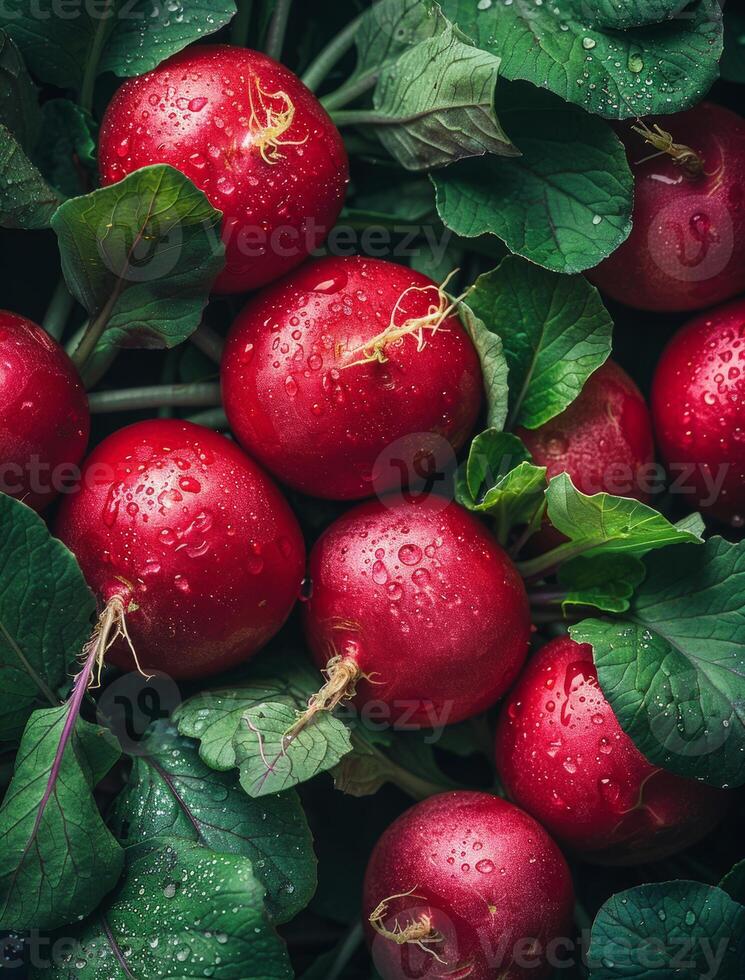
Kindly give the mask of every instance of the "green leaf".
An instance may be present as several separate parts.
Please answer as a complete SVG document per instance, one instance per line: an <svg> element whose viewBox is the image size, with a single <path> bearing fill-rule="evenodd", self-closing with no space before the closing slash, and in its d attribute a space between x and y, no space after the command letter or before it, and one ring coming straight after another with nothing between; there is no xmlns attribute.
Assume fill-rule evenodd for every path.
<svg viewBox="0 0 745 980"><path fill-rule="evenodd" d="M356 32L357 65L350 81L357 82L364 79L373 79L383 70L393 64L409 48L421 42L437 36L449 28L448 22L443 16L438 3L433 0L380 0L367 10Z"/></svg>
<svg viewBox="0 0 745 980"><path fill-rule="evenodd" d="M38 101L38 92L26 69L22 56L16 45L4 31L0 31L0 121L15 137L22 148L27 151L34 145L41 126L41 117Z"/></svg>
<svg viewBox="0 0 745 980"><path fill-rule="evenodd" d="M742 860L734 866L728 874L724 876L719 886L725 892L735 901L745 905L745 860Z"/></svg>
<svg viewBox="0 0 745 980"><path fill-rule="evenodd" d="M78 719L69 742L64 743L70 706L35 711L27 724L17 756L13 778L0 811L0 848L4 856L0 872L0 930L53 929L76 921L93 911L119 878L123 864L123 852L102 821L91 791L116 761L120 752L112 735L103 729ZM61 760L56 757L62 745Z"/></svg>
<svg viewBox="0 0 745 980"><path fill-rule="evenodd" d="M170 724L160 723L151 734L142 754L134 758L128 784L116 800L109 824L121 842L127 847L158 838L176 838L194 841L211 850L241 855L250 859L256 874L267 893L267 908L272 920L279 923L289 921L308 904L316 888L316 872L311 835L298 797L293 791L256 802L242 791L234 774L216 772L200 760L195 742L177 734Z"/></svg>
<svg viewBox="0 0 745 980"><path fill-rule="evenodd" d="M253 666L249 678L225 688L202 692L184 703L173 715L181 733L200 741L200 756L208 766L220 770L239 768L241 786L251 797L259 797L283 791L333 767L351 748L349 731L344 722L328 713L321 713L289 744L284 737L323 682L319 673L304 659L292 657L280 663L272 657Z"/></svg>
<svg viewBox="0 0 745 980"><path fill-rule="evenodd" d="M95 600L72 553L59 541L51 536L44 521L32 510L13 498L0 493L0 670L2 674L0 689L0 741L11 742L19 738L33 710L41 704L59 704L54 692L68 680L68 669L82 649L90 634L92 617L95 611Z"/></svg>
<svg viewBox="0 0 745 980"><path fill-rule="evenodd" d="M100 26L106 34L111 31L115 22L114 17L101 18L102 5L80 3L72 6L61 4L56 0L6 0L0 7L0 25L13 39L20 49L29 68L37 79L61 88L80 89L96 32Z"/></svg>
<svg viewBox="0 0 745 980"><path fill-rule="evenodd" d="M682 17L622 32L615 29L618 25L606 23L612 0L591 0L600 16L593 17L584 0L567 0L561 3L495 3L485 10L469 0L441 0L444 14L484 49L502 58L502 75L509 79L524 79L596 114L614 119L632 118L657 113L673 113L693 106L704 97L716 79L722 48L722 13L718 0L693 0ZM638 21L642 6L656 17L660 4L639 0L624 5Z"/></svg>
<svg viewBox="0 0 745 980"><path fill-rule="evenodd" d="M612 896L601 908L593 924L589 956L591 980L626 980L655 976L663 980L673 976L678 980L700 980L703 976L735 980L741 975L741 963L745 947L745 907L734 902L720 889L692 881L673 881L639 886Z"/></svg>
<svg viewBox="0 0 745 980"><path fill-rule="evenodd" d="M562 547L589 555L601 551L605 554L613 552L641 556L652 550L674 544L703 543L697 531L673 525L656 510L633 499L602 493L590 496L583 494L574 487L568 474L562 473L550 481L547 496L548 516L553 526L570 540L571 545Z"/></svg>
<svg viewBox="0 0 745 980"><path fill-rule="evenodd" d="M328 712L320 713L290 741L286 735L297 720L299 706L280 703L265 702L249 709L244 713L233 743L240 772L240 784L251 797L260 797L284 791L334 767L352 749L349 729L343 722Z"/></svg>
<svg viewBox="0 0 745 980"><path fill-rule="evenodd" d="M49 227L52 217L60 203L60 197L45 181L41 174L28 158L15 137L4 125L0 124L0 227L30 230L37 230Z"/></svg>
<svg viewBox="0 0 745 980"><path fill-rule="evenodd" d="M447 227L462 236L471 238L489 233L502 239L510 250L543 267L565 274L579 273L594 266L617 249L630 234L633 202L633 180L623 145L608 124L541 92L522 85L509 87L498 100L501 122L522 154L520 158L488 157L461 161L431 176L437 192L437 211Z"/></svg>
<svg viewBox="0 0 745 980"><path fill-rule="evenodd" d="M645 565L637 558L624 554L601 554L594 557L579 557L562 565L558 572L559 585L566 593L562 600L562 607L575 606L591 606L606 612L622 613L628 610L635 591L647 575Z"/></svg>
<svg viewBox="0 0 745 980"><path fill-rule="evenodd" d="M68 965L58 961L48 970L39 969L32 974L33 980L123 980L158 977L173 980L199 980L212 976L221 980L289 980L293 975L286 949L265 916L263 889L254 874L249 860L239 855L212 852L188 841L175 840L132 860L122 883L100 915L67 934L77 945Z"/></svg>
<svg viewBox="0 0 745 980"><path fill-rule="evenodd" d="M110 71L121 77L140 75L155 69L161 62L198 40L219 30L231 20L237 10L234 0L189 0L188 4L161 3L157 0L136 0L121 11L101 59L100 71Z"/></svg>
<svg viewBox="0 0 745 980"><path fill-rule="evenodd" d="M466 303L461 303L459 307L459 316L477 351L481 365L487 402L487 423L489 427L501 430L504 426L507 417L509 393L508 378L508 368L501 339L498 334L477 317Z"/></svg>
<svg viewBox="0 0 745 980"><path fill-rule="evenodd" d="M674 558L666 552L646 558L647 579L634 598L626 621L620 622L588 620L570 629L576 641L592 643L599 681L621 725L649 760L673 772L719 786L745 784L745 613L741 602L745 583L745 541L734 545L716 536L700 548L675 549Z"/></svg>
<svg viewBox="0 0 745 980"><path fill-rule="evenodd" d="M37 144L33 155L35 162L49 183L67 197L75 197L85 191L89 185L95 183L96 168L96 123L90 115L74 103L65 99L54 99L45 103L42 110L43 118L43 137Z"/></svg>
<svg viewBox="0 0 745 980"><path fill-rule="evenodd" d="M730 1L725 8L724 15L725 32L724 53L720 65L721 76L725 81L740 83L745 83L745 13L737 9Z"/></svg>
<svg viewBox="0 0 745 980"><path fill-rule="evenodd" d="M51 223L58 237L64 275L71 292L93 317L107 317L107 326L95 350L102 353L115 347L171 348L183 342L197 328L214 279L223 265L224 249L219 237L220 212L211 207L206 197L180 172L164 164L140 169L120 182L62 204Z"/></svg>
<svg viewBox="0 0 745 980"><path fill-rule="evenodd" d="M472 441L464 475L462 469L456 484L456 499L467 509L492 516L497 521L500 541L505 541L513 525L531 523L542 504L546 488L546 469L534 465L527 449L517 436L489 428Z"/></svg>
<svg viewBox="0 0 745 980"><path fill-rule="evenodd" d="M545 271L515 257L507 257L496 269L480 277L469 295L469 302L475 314L501 336L509 369L511 401L510 425L521 425L534 430L566 409L578 396L587 380L611 355L613 323L596 289L583 277L567 277Z"/></svg>
<svg viewBox="0 0 745 980"><path fill-rule="evenodd" d="M603 26L620 30L662 23L673 18L689 5L690 0L584 0L584 9L592 21Z"/></svg>
<svg viewBox="0 0 745 980"><path fill-rule="evenodd" d="M404 168L411 171L432 169L461 159L485 154L514 155L518 153L500 126L494 111L494 93L500 59L462 42L450 28L438 36L420 43L403 54L395 64L382 72L373 97L374 113L364 113L366 124L373 126L386 149Z"/></svg>

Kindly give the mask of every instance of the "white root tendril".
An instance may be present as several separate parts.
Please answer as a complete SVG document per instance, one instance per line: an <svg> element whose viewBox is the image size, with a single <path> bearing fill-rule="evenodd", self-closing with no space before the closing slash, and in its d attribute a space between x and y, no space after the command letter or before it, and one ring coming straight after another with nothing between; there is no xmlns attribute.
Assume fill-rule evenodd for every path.
<svg viewBox="0 0 745 980"><path fill-rule="evenodd" d="M108 601L80 655L81 661L86 662L95 649L94 665L90 677L89 688L94 689L101 687L101 677L106 654L116 641L123 638L127 643L133 657L137 672L149 681L152 675L146 674L140 666L136 651L128 631L126 620L127 609L123 599L117 595Z"/></svg>
<svg viewBox="0 0 745 980"><path fill-rule="evenodd" d="M428 913L424 913L404 927L395 918L392 929L388 929L385 925L385 920L388 914L390 903L397 900L411 897L423 900L422 896L415 895L416 887L407 892L393 895L380 902L368 918L373 929L381 936L400 946L410 944L433 956L440 963L446 966L446 961L441 958L431 946L444 942L444 937L434 929L432 919Z"/></svg>
<svg viewBox="0 0 745 980"><path fill-rule="evenodd" d="M643 159L640 163L644 163L659 156L667 155L671 156L676 164L691 178L697 178L704 175L704 164L700 157L692 148L674 141L672 134L662 128L659 124L655 124L653 130L642 121L638 119L638 124L632 127L633 131L640 135L659 152Z"/></svg>
<svg viewBox="0 0 745 980"><path fill-rule="evenodd" d="M270 165L276 164L284 156L279 149L285 146L301 146L308 142L309 134L302 140L282 139L283 135L289 130L293 123L296 111L295 106L288 94L282 90L272 93L263 89L259 80L254 76L248 86L248 94L250 111L249 126L251 137L251 144L258 147L263 160ZM281 102L281 108L277 108L272 102Z"/></svg>
<svg viewBox="0 0 745 980"><path fill-rule="evenodd" d="M302 712L295 723L284 736L284 745L289 744L312 720L318 713L333 711L339 704L355 697L357 682L366 678L355 661L340 655L336 655L331 657L322 673L326 680L325 684L309 700L307 709Z"/></svg>
<svg viewBox="0 0 745 980"><path fill-rule="evenodd" d="M408 336L415 336L417 340L417 351L421 352L425 348L427 340L426 333L434 335L441 329L443 324L458 308L468 295L472 287L456 299L451 299L446 292L447 285L460 270L455 269L440 286L430 285L423 287L411 286L401 294L394 306L388 326L381 332L362 345L348 352L359 357L344 365L343 369L375 362L383 364L388 360L385 350L388 346L402 340ZM398 319L403 312L402 305L408 295L415 293L432 293L437 297L436 302L431 303L426 314L418 317L409 317L399 324Z"/></svg>

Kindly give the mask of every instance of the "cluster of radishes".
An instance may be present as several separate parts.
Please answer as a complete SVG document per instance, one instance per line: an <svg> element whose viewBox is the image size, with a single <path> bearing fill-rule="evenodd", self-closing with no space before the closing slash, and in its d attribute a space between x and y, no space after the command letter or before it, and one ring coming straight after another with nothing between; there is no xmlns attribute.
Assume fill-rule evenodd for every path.
<svg viewBox="0 0 745 980"><path fill-rule="evenodd" d="M261 54L224 47L206 47L180 55L120 88L102 125L101 166L104 182L115 182L143 165L167 162L186 173L222 211L228 262L216 289L231 292L259 289L231 328L222 364L223 404L238 444L191 423L159 419L130 426L105 439L84 462L77 490L63 498L54 525L103 603L120 596L141 668L181 678L204 678L247 660L266 644L286 622L308 573L313 593L302 609L307 643L328 678L322 709L351 697L359 708L372 700L387 707L392 726L406 710L408 724L428 726L468 719L503 698L495 750L498 770L513 804L488 794L454 793L430 799L407 812L387 831L372 856L365 885L365 919L377 967L386 980L412 976L544 976L548 946L570 932L573 900L570 873L555 840L591 861L634 864L670 854L707 833L724 809L724 793L652 767L624 734L598 684L590 648L562 638L549 643L525 666L532 630L527 592L513 562L484 524L461 507L436 496L396 494L396 473L379 462L393 442L405 473L411 473L435 434L459 452L474 432L484 399L481 367L471 340L438 285L405 266L358 257L303 261L339 216L348 175L344 146L322 107L292 73ZM519 432L537 462L590 494L606 489L603 477L618 463L636 472L653 460L655 440L666 463L696 465L695 505L709 489L701 470L730 464L720 496L707 509L718 519L740 522L745 514L745 300L697 316L673 340L657 367L650 414L635 383L613 362L596 371L573 406L538 430ZM702 163L695 180L671 154L638 164L645 143L633 133L623 133L638 178L634 236L594 275L601 288L642 308L670 311L716 305L745 289L745 124L726 110L702 106L664 124ZM33 457L54 469L80 463L90 430L85 393L66 355L39 327L11 313L1 316L3 425L0 429L0 458L18 469L17 496L40 511L51 499L24 478ZM311 496L358 502L325 532L307 560L298 522L272 479ZM266 229L315 229L291 258L270 250L248 261L238 244L245 215ZM659 255L728 247L729 260L703 281L680 282ZM240 142L252 113L274 120L262 146ZM117 646L111 660L130 668L130 652ZM674 213L669 240L657 215ZM722 212L729 215L726 244L720 241ZM530 964L514 965L517 944Z"/></svg>

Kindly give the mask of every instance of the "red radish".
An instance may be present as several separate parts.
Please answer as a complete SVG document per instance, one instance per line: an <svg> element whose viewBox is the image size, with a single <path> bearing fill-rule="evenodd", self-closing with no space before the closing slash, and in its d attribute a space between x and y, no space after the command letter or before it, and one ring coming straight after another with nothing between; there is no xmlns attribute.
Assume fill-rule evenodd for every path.
<svg viewBox="0 0 745 980"><path fill-rule="evenodd" d="M63 350L46 332L29 320L10 312L0 311L0 469L0 491L22 500L36 510L41 510L63 489L67 489L77 476L77 466L85 451L90 431L90 418L86 394L73 365Z"/></svg>
<svg viewBox="0 0 745 980"><path fill-rule="evenodd" d="M312 496L351 500L401 487L403 479L441 468L442 443L446 452L462 448L477 421L484 386L477 353L442 290L426 276L397 264L355 257L326 259L308 265L251 301L232 327L223 362L224 405L233 430L244 447L282 481ZM385 451L395 442L395 466Z"/></svg>
<svg viewBox="0 0 745 980"><path fill-rule="evenodd" d="M376 967L383 980L445 980L485 980L547 977L552 971L547 959L560 956L572 926L573 890L568 867L559 849L540 825L523 811L496 796L477 792L451 792L432 797L408 810L387 829L373 851L364 880L363 911L366 933Z"/></svg>
<svg viewBox="0 0 745 980"><path fill-rule="evenodd" d="M580 491L589 495L605 492L646 501L650 495L644 472L654 460L654 444L650 414L643 396L631 378L614 362L608 361L590 376L577 399L561 414L533 431L521 428L517 433L530 451L536 464L547 468L549 479L566 472Z"/></svg>
<svg viewBox="0 0 745 980"><path fill-rule="evenodd" d="M632 233L625 243L588 276L609 296L638 309L671 312L701 309L725 300L745 290L745 119L720 106L705 102L684 113L650 119L644 124L625 124L620 131L635 178L635 198Z"/></svg>
<svg viewBox="0 0 745 980"><path fill-rule="evenodd" d="M310 712L332 707L356 691L355 705L398 727L437 727L467 718L483 711L503 695L517 675L526 657L531 628L528 602L523 582L509 558L480 522L458 505L430 495L412 503L392 498L367 502L344 514L320 537L310 556L312 597L305 607L306 636L319 667L327 672L329 683L311 705Z"/></svg>
<svg viewBox="0 0 745 980"><path fill-rule="evenodd" d="M676 487L688 491L687 501L739 527L745 523L745 352L745 300L741 299L693 319L675 335L660 359L652 388L652 405L655 428L662 455L668 466Z"/></svg>
<svg viewBox="0 0 745 980"><path fill-rule="evenodd" d="M584 859L605 864L635 864L664 858L699 840L714 827L725 810L725 792L672 774L649 763L622 729L599 685L591 647L563 637L546 644L529 663L501 712L496 743L496 757L499 774L512 799L541 822L558 841L577 851Z"/></svg>
<svg viewBox="0 0 745 980"><path fill-rule="evenodd" d="M121 596L125 607L136 606L128 615L129 630L141 667L180 678L201 677L224 670L252 656L280 629L294 605L304 573L304 545L299 527L286 502L264 473L229 440L198 425L172 420L152 420L120 429L98 446L85 463L81 490L63 502L55 532L77 556L87 581L104 603ZM132 657L121 643L109 658L122 667L132 667Z"/></svg>
<svg viewBox="0 0 745 980"><path fill-rule="evenodd" d="M319 102L292 72L260 52L222 45L192 47L172 57L150 73L124 82L109 105L102 125L99 155L102 181L106 186L147 165L169 164L186 174L207 196L213 206L223 212L223 236L226 246L226 267L214 286L218 292L239 292L261 287L299 265L325 238L340 213L348 180L348 160L341 137Z"/></svg>

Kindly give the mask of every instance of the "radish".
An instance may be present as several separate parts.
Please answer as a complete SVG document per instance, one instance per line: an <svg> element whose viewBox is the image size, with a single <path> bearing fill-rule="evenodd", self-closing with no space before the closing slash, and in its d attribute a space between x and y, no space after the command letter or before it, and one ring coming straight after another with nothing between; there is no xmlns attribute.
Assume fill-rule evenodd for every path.
<svg viewBox="0 0 745 980"><path fill-rule="evenodd" d="M418 476L437 473L466 441L476 422L482 401L483 385L478 355L443 291L429 278L401 265L356 257L325 259L308 265L251 301L233 325L224 356L222 377L225 408L233 430L243 446L280 480L312 496L336 499L355 499L386 492Z"/></svg>
<svg viewBox="0 0 745 980"><path fill-rule="evenodd" d="M745 290L745 120L725 108L705 102L683 113L651 119L645 123L627 124L620 131L635 178L635 199L632 233L624 244L588 275L590 279L609 296L638 309L668 312L695 310L719 303Z"/></svg>
<svg viewBox="0 0 745 980"><path fill-rule="evenodd" d="M552 972L547 959L556 961L569 939L573 912L573 889L568 867L559 849L539 824L517 807L491 794L475 792L449 792L429 798L408 810L387 829L373 850L364 880L363 911L366 934L376 967L383 980L451 978L455 980L515 980L527 977L544 978Z"/></svg>
<svg viewBox="0 0 745 980"><path fill-rule="evenodd" d="M123 428L103 441L85 462L80 491L63 502L55 531L77 557L87 581L105 604L117 599L128 611L127 626L142 669L167 673L176 678L201 677L227 669L255 654L282 627L299 593L304 571L304 545L299 527L285 500L263 472L226 438L192 423L155 419ZM112 650L111 660L123 667L132 667L132 656L122 643Z"/></svg>
<svg viewBox="0 0 745 980"><path fill-rule="evenodd" d="M740 528L745 522L745 418L742 413L745 402L745 300L741 299L693 319L674 336L659 361L652 389L652 406L655 428L662 455L673 478L673 490L686 493L688 502Z"/></svg>
<svg viewBox="0 0 745 980"><path fill-rule="evenodd" d="M41 510L62 490L67 490L79 475L77 468L88 442L90 423L87 396L72 363L63 350L47 333L30 320L6 311L0 311L0 491L22 500L36 510Z"/></svg>
<svg viewBox="0 0 745 980"><path fill-rule="evenodd" d="M262 53L220 44L190 48L161 63L153 72L126 81L116 93L102 122L99 157L103 185L111 184L138 169L153 164L170 164L191 179L223 214L223 237L226 247L226 267L214 286L218 292L239 292L261 287L299 265L325 238L340 213L348 180L348 160L341 137L319 102L293 73Z"/></svg>
<svg viewBox="0 0 745 980"><path fill-rule="evenodd" d="M355 694L355 706L364 714L397 727L440 727L480 713L501 697L514 680L526 657L531 628L526 591L514 565L482 524L459 505L432 496L411 502L393 498L362 503L338 519L315 544L309 561L313 595L304 608L306 637L319 667L327 673L328 684L313 700L301 726L318 710L329 709Z"/></svg>
<svg viewBox="0 0 745 980"><path fill-rule="evenodd" d="M650 495L645 477L654 457L654 444L650 414L643 396L630 377L614 362L608 361L590 376L577 399L562 413L535 430L519 429L517 433L530 451L536 464L546 467L549 479L566 472L580 491L588 495L605 492L646 501Z"/></svg>
<svg viewBox="0 0 745 980"><path fill-rule="evenodd" d="M672 774L648 763L621 727L599 685L591 647L563 637L546 644L529 663L502 710L496 739L496 758L499 774L511 798L544 825L556 839L590 861L603 864L636 864L664 858L703 838L716 824L725 810L725 792Z"/></svg>

